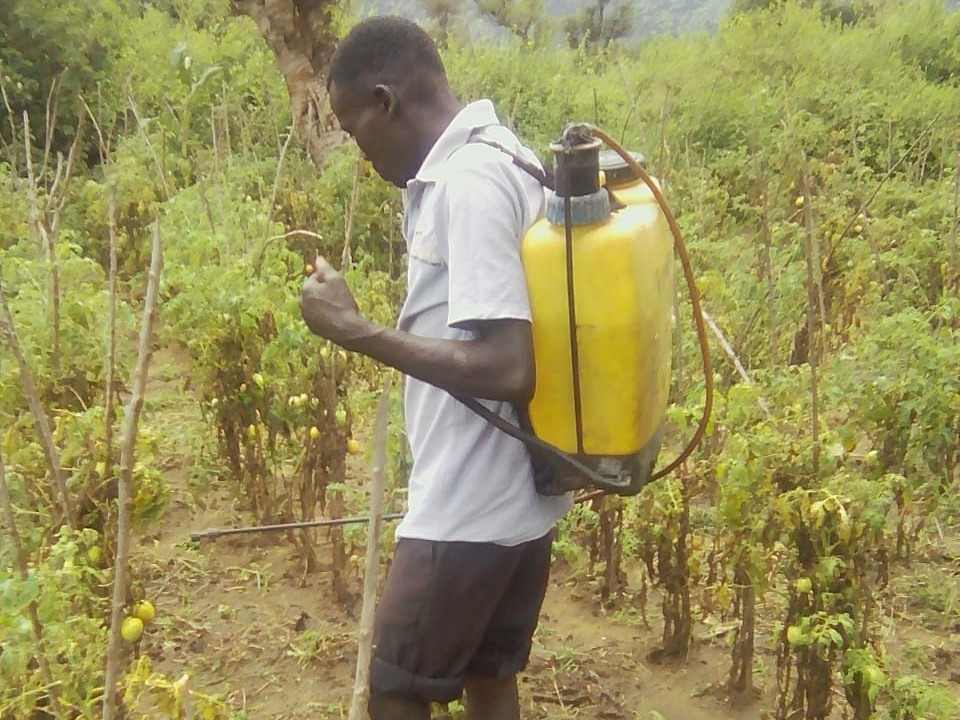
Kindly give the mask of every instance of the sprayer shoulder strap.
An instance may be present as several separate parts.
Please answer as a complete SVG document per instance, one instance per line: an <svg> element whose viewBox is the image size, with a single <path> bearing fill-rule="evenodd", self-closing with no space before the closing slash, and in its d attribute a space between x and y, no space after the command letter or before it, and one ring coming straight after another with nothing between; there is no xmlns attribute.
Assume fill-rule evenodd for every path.
<svg viewBox="0 0 960 720"><path fill-rule="evenodd" d="M599 486L603 486L606 481L597 473L574 457L535 436L532 432L524 428L514 425L496 413L490 410L474 398L453 394L453 396L467 407L492 425L508 435L521 442L531 451L549 454Z"/></svg>
<svg viewBox="0 0 960 720"><path fill-rule="evenodd" d="M487 145L505 154L511 158L513 164L529 174L542 185L550 190L554 189L553 179L548 171L543 170L525 158L511 151L499 143L475 134L468 141L468 143L479 143Z"/></svg>

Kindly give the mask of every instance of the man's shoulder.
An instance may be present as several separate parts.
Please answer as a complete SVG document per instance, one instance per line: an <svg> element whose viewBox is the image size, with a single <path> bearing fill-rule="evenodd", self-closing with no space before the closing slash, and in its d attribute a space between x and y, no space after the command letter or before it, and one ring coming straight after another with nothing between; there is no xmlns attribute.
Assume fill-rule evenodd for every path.
<svg viewBox="0 0 960 720"><path fill-rule="evenodd" d="M475 129L468 140L448 157L444 167L444 179L450 180L465 176L481 177L485 175L501 177L505 176L520 179L524 184L535 179L514 164L514 156L518 156L542 169L539 160L530 148L523 144L509 128L499 124L494 124Z"/></svg>

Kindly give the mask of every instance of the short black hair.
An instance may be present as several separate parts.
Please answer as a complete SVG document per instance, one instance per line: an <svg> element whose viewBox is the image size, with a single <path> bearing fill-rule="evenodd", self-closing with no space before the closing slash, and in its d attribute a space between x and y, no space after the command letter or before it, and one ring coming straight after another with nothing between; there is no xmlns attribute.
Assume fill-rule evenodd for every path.
<svg viewBox="0 0 960 720"><path fill-rule="evenodd" d="M334 82L339 86L353 85L361 79L372 77L379 83L397 82L412 79L418 69L432 75L445 78L445 69L437 48L430 35L414 22L398 16L376 16L361 21L342 39L331 59L327 82L327 90Z"/></svg>

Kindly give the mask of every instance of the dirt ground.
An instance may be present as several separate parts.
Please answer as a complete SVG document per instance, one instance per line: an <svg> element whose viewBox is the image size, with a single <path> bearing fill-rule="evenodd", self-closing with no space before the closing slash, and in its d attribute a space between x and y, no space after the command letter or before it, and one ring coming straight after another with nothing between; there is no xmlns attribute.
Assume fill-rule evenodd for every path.
<svg viewBox="0 0 960 720"><path fill-rule="evenodd" d="M240 717L262 720L305 717L346 718L355 672L359 603L349 613L334 601L328 571L305 574L294 548L277 533L236 536L191 543L190 533L251 523L226 488L196 482L191 451L174 429L197 421L196 403L184 389L184 360L164 350L155 356L146 420L156 428L159 418L171 428L163 465L174 496L164 520L139 537L135 555L140 580L157 609L157 617L143 637L140 652L152 657L155 668L176 679L188 672L192 688L224 698ZM520 680L524 718L543 720L567 718L669 720L760 720L770 716L775 656L765 647L758 647L758 699L744 707L731 708L719 693L729 667L729 628L696 625L692 653L685 660L668 665L651 662L647 656L660 645L659 597L652 592L647 599L648 628L636 611L604 612L578 577L561 565L553 575L529 667ZM896 664L909 672L960 683L960 590L955 572L960 544L945 537L930 563L917 563L893 582L887 641ZM777 612L761 610L761 623L771 627Z"/></svg>

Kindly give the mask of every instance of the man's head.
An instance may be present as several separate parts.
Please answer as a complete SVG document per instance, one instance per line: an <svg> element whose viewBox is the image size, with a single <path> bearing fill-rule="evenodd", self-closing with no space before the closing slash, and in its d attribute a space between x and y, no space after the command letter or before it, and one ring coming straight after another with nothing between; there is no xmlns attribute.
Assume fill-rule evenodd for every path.
<svg viewBox="0 0 960 720"><path fill-rule="evenodd" d="M449 120L452 98L442 61L430 36L413 22L395 16L382 16L368 19L355 26L339 45L332 59L327 82L332 108L343 130L351 135L380 176L401 188L415 175L436 139Z"/></svg>

